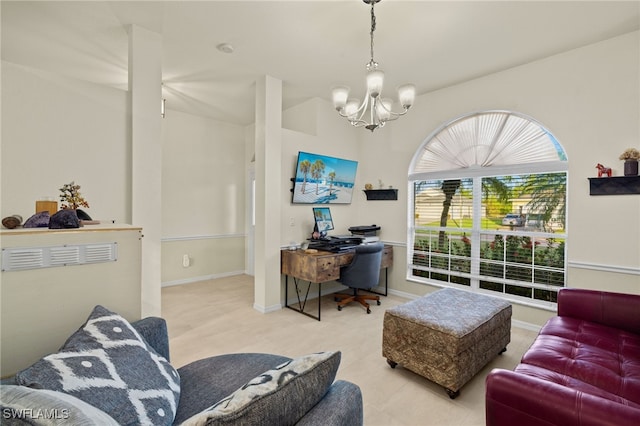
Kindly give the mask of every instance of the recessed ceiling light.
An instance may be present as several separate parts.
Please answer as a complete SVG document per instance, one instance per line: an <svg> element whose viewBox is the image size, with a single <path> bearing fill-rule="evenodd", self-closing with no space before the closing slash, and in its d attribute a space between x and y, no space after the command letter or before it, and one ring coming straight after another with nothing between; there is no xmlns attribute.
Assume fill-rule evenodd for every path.
<svg viewBox="0 0 640 426"><path fill-rule="evenodd" d="M234 49L234 47L229 43L221 43L216 46L216 48L220 51L224 53L233 53Z"/></svg>

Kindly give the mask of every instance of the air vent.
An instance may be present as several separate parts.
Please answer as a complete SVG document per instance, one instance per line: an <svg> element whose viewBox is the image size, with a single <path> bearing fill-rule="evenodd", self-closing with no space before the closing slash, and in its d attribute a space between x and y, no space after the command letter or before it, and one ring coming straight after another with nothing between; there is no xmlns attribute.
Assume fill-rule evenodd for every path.
<svg viewBox="0 0 640 426"><path fill-rule="evenodd" d="M3 249L2 264L2 270L8 270L31 269L43 267L43 249Z"/></svg>
<svg viewBox="0 0 640 426"><path fill-rule="evenodd" d="M90 263L105 262L115 260L115 243L111 244L94 244L86 246L85 255L85 263Z"/></svg>
<svg viewBox="0 0 640 426"><path fill-rule="evenodd" d="M80 250L79 246L65 246L61 247L51 247L49 250L50 257L49 255L49 266L63 266L80 263Z"/></svg>
<svg viewBox="0 0 640 426"><path fill-rule="evenodd" d="M46 247L18 248L6 248L2 250L2 271L8 271L25 270L86 264L93 263L111 262L117 260L117 243L113 242L112 243L68 245Z"/></svg>

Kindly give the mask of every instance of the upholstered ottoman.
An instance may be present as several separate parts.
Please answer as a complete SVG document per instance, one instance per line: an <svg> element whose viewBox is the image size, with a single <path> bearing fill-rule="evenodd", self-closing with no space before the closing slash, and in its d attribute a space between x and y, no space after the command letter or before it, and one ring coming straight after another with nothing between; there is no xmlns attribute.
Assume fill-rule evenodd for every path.
<svg viewBox="0 0 640 426"><path fill-rule="evenodd" d="M510 339L510 330L512 309L509 303L498 298L450 288L446 288L398 306L386 310L383 325L383 354L392 369L398 364L444 387L452 400L458 395L460 389L491 360L499 354L505 351Z"/></svg>

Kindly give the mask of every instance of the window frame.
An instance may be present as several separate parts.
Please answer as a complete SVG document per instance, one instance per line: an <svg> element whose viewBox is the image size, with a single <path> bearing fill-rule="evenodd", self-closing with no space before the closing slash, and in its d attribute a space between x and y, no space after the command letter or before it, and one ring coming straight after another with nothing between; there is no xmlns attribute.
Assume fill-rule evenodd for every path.
<svg viewBox="0 0 640 426"><path fill-rule="evenodd" d="M479 267L482 260L480 256L481 235L500 234L505 238L509 235L528 236L539 238L555 236L564 240L563 287L567 284L567 251L569 230L567 221L569 177L566 155L561 145L552 134L535 120L525 115L509 111L483 111L465 115L445 123L425 139L416 152L410 166L407 189L408 197L407 220L407 261L406 279L411 282L442 287L456 287L504 298L512 302L551 310L556 309L556 302L545 301L514 296L504 292L499 292L480 288ZM471 241L473 242L471 249L470 285L465 285L414 276L414 254L416 239L416 231L422 227L416 226L416 200L415 183L423 181L443 181L452 179L471 179L473 188L473 216ZM430 144L441 132L450 128L463 120L472 119L481 114L491 114L493 113L506 114L527 120L538 127L548 135L558 153L558 160L546 159L542 161L525 162L521 161L517 163L483 166L474 165L446 170L424 171L415 172L415 167L420 161L422 156L428 149ZM482 179L488 177L540 174L544 173L564 173L566 178L564 232L560 234L545 232L530 232L499 230L483 230L479 219L482 214ZM431 231L438 230L460 232L459 228L428 227ZM533 281L530 288L534 289L539 286ZM468 142L466 147L458 147L469 149Z"/></svg>

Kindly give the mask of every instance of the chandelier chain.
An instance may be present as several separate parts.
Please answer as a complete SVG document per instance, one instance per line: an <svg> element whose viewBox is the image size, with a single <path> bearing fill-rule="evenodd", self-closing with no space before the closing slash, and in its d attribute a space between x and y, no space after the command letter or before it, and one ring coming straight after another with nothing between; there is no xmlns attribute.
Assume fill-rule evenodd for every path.
<svg viewBox="0 0 640 426"><path fill-rule="evenodd" d="M370 52L371 58L369 64L369 66L373 67L377 66L377 64L374 60L374 32L376 28L376 19L374 11L374 8L375 2L371 2L371 19L370 42Z"/></svg>
<svg viewBox="0 0 640 426"><path fill-rule="evenodd" d="M381 97L384 78L384 72L378 69L378 64L374 59L374 33L376 29L376 20L374 5L382 0L363 0L364 3L371 5L370 50L370 60L366 66L368 72L366 81L367 85L367 91L362 102L355 98L349 98L349 88L344 86L333 87L332 94L334 106L340 116L347 118L354 127L363 127L373 132L376 128L383 127L386 122L394 120L406 114L413 103L415 98L415 84L406 84L398 87L398 95L402 110L398 112L392 111L392 100Z"/></svg>

